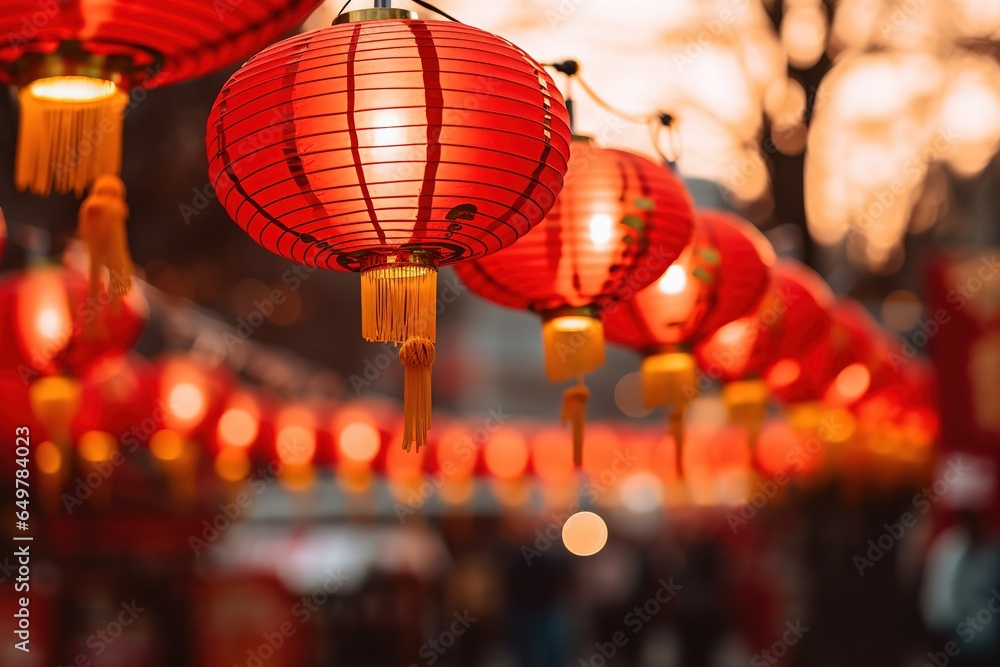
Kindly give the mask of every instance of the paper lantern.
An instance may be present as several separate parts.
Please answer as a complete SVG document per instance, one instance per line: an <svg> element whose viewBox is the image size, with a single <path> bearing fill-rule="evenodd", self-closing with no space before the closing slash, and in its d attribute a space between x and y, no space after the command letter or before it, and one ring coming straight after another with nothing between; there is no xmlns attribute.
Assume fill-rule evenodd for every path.
<svg viewBox="0 0 1000 667"><path fill-rule="evenodd" d="M644 404L648 407L672 406L668 413L670 429L677 444L678 470L681 469L684 412L688 403L697 393L696 366L691 347L723 325L754 309L767 290L770 265L774 263L774 253L769 243L753 225L733 215L711 210L697 212L695 235L692 242L656 283L638 292L629 300L606 310L605 326L609 340L628 347L643 355L641 373Z"/></svg>
<svg viewBox="0 0 1000 667"><path fill-rule="evenodd" d="M57 267L44 267L16 273L0 282L0 317L9 321L0 335L0 361L17 367L27 379L37 375L68 371L79 374L106 355L120 353L132 348L143 330L148 314L148 305L141 290L131 290L124 299L117 301L103 289L94 297L88 297L88 280L76 271Z"/></svg>
<svg viewBox="0 0 1000 667"><path fill-rule="evenodd" d="M123 119L131 90L138 104L149 88L200 76L234 62L259 49L301 22L320 0L241 0L237 2L207 2L203 0L122 0L68 1L6 0L0 7L0 32L6 39L0 50L0 82L20 87L21 121L16 162L17 187L41 194L74 191L79 197L93 179L103 174L117 174L120 170Z"/></svg>
<svg viewBox="0 0 1000 667"><path fill-rule="evenodd" d="M207 143L211 183L230 216L256 241L273 252L308 266L361 273L363 336L368 340L401 344L400 359L404 366L404 449L423 446L430 423L430 370L435 357L436 276L438 267L484 256L513 243L546 215L561 188L569 151L568 116L562 98L545 70L521 50L496 36L459 23L417 20L406 10L380 8L346 13L333 26L296 36L262 51L233 75L218 97L209 117Z"/></svg>
<svg viewBox="0 0 1000 667"><path fill-rule="evenodd" d="M827 337L831 324L828 310L833 304L833 294L820 276L804 265L794 260L779 260L772 269L770 288L753 314L733 321L723 326L698 345L696 354L700 368L714 378L724 380L723 398L726 403L731 421L744 425L753 444L766 415L769 392L761 375L777 362L785 362L784 372L792 373L791 363L805 356L811 347Z"/></svg>
<svg viewBox="0 0 1000 667"><path fill-rule="evenodd" d="M655 281L679 255L691 237L693 212L683 183L670 170L636 154L598 147L585 137L573 140L565 186L545 220L513 246L483 258L457 265L455 271L472 292L499 305L538 312L543 320L542 336L548 380L555 382L577 379L579 384L564 393L563 420L573 423L575 459L580 462L584 411L588 393L581 376L604 364L604 336L600 313L617 300L628 297Z"/></svg>

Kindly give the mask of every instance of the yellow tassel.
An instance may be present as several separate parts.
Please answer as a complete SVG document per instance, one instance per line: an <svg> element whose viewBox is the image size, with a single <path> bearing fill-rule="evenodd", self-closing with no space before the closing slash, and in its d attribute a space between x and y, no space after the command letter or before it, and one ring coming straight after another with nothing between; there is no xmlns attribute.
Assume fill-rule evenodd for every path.
<svg viewBox="0 0 1000 667"><path fill-rule="evenodd" d="M102 174L119 174L121 166L124 113L128 96L111 81L79 76L39 78L19 90L21 116L16 161L16 186L45 197L53 191L60 193L72 192L81 197L88 184Z"/></svg>
<svg viewBox="0 0 1000 667"><path fill-rule="evenodd" d="M683 479L683 423L687 406L698 393L696 361L690 353L675 351L670 351L644 356L641 367L641 376L644 404L648 407L668 407L668 432L673 436L675 443L677 478Z"/></svg>
<svg viewBox="0 0 1000 667"><path fill-rule="evenodd" d="M125 186L118 176L106 174L95 179L90 195L83 201L79 211L77 234L86 245L90 256L90 275L89 294L92 299L96 299L102 280L102 269L107 268L109 272L109 290L116 298L125 295L130 290L133 267L128 248L126 225L129 211L125 198Z"/></svg>
<svg viewBox="0 0 1000 667"><path fill-rule="evenodd" d="M404 420L403 449L410 452L415 441L417 451L426 444L427 433L431 426L432 408L431 387L432 369L436 355L434 343L429 339L422 337L415 337L405 341L399 350L399 360L404 366Z"/></svg>
<svg viewBox="0 0 1000 667"><path fill-rule="evenodd" d="M605 343L603 325L598 318L585 314L545 315L542 331L544 353L547 378L553 382L561 382L575 378L584 373L592 372L605 363Z"/></svg>
<svg viewBox="0 0 1000 667"><path fill-rule="evenodd" d="M562 423L570 423L572 433L574 465L578 468L582 466L582 458L585 424L586 407L590 394L589 390L583 383L581 376L578 384L564 390L561 415Z"/></svg>
<svg viewBox="0 0 1000 667"><path fill-rule="evenodd" d="M750 444L753 448L766 417L769 397L769 392L767 386L761 379L739 381L727 383L722 390L722 397L727 409L729 422L743 426Z"/></svg>
<svg viewBox="0 0 1000 667"><path fill-rule="evenodd" d="M432 342L436 341L436 294L437 270L431 266L411 263L382 264L361 271L362 296L362 334L365 339L371 341L401 343L413 337L425 338Z"/></svg>

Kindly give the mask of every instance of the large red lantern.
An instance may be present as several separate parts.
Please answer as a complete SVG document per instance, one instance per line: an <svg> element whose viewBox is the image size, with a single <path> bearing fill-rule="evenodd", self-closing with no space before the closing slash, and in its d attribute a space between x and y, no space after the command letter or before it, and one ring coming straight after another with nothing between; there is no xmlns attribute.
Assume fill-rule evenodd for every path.
<svg viewBox="0 0 1000 667"><path fill-rule="evenodd" d="M796 260L780 260L773 266L770 288L753 314L733 321L721 327L697 347L696 354L700 368L710 376L724 381L723 395L732 421L744 425L753 444L766 415L769 392L761 375L776 363L787 359L786 366L802 358L811 348L827 336L831 322L828 310L833 303L833 294L820 276Z"/></svg>
<svg viewBox="0 0 1000 667"><path fill-rule="evenodd" d="M584 409L588 394L581 377L604 363L604 335L599 313L618 299L626 298L655 281L678 256L692 236L692 206L682 182L668 169L638 155L624 151L598 148L587 137L573 140L565 186L545 220L514 245L495 254L456 266L457 273L472 292L499 305L537 312L542 316L546 374L553 383L577 378L579 384L564 393L563 419L573 423L575 460L580 463Z"/></svg>
<svg viewBox="0 0 1000 667"><path fill-rule="evenodd" d="M643 355L642 368L643 401L649 407L673 406L668 414L671 431L677 443L678 471L682 455L683 416L688 403L697 393L696 366L691 347L723 325L754 309L767 290L770 266L774 261L774 252L767 240L753 225L730 214L708 210L697 212L695 236L691 244L657 282L634 295L630 300L610 308L606 311L605 326L609 340L634 349Z"/></svg>
<svg viewBox="0 0 1000 667"><path fill-rule="evenodd" d="M199 0L5 0L0 7L0 33L6 37L0 48L0 82L20 87L21 122L16 165L16 186L41 194L73 191L79 196L95 177L120 171L122 128L130 91L134 91L134 103L141 102L149 88L200 76L236 61L263 47L302 21L320 0L245 0L222 2Z"/></svg>
<svg viewBox="0 0 1000 667"><path fill-rule="evenodd" d="M417 20L406 10L380 8L346 13L331 27L296 36L264 50L233 75L217 99L209 118L207 142L211 183L229 214L254 240L275 253L309 266L361 273L363 336L368 340L401 344L400 359L404 366L404 448L424 445L430 422L430 370L435 358L436 276L439 266L482 257L513 243L546 215L562 186L571 140L566 109L558 90L542 66L504 39L459 23Z"/></svg>

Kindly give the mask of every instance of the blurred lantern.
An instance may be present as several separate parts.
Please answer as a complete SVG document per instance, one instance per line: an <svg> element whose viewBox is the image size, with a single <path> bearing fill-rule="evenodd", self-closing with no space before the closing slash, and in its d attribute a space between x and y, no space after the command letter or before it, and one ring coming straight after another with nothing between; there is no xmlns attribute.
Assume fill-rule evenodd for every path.
<svg viewBox="0 0 1000 667"><path fill-rule="evenodd" d="M529 459L529 448L525 437L512 425L491 435L489 439L485 444L483 456L487 471L494 477L504 482L509 482L519 480L524 476Z"/></svg>
<svg viewBox="0 0 1000 667"><path fill-rule="evenodd" d="M140 290L132 290L120 304L113 304L111 297L106 291L99 292L96 299L87 298L87 280L75 271L56 267L44 267L15 273L0 282L0 309L11 322L4 330L5 345L0 346L0 357L29 376L68 370L78 374L107 354L114 354L130 349L139 337L148 315L148 305Z"/></svg>
<svg viewBox="0 0 1000 667"><path fill-rule="evenodd" d="M781 361L782 365L776 372L790 376L801 370L798 360L827 335L830 327L828 309L833 303L833 294L821 277L804 265L794 260L779 260L772 269L770 287L754 313L724 325L698 345L696 353L700 368L710 376L725 382L722 394L728 409L730 422L743 425L752 445L766 415L769 392L762 376L769 367Z"/></svg>
<svg viewBox="0 0 1000 667"><path fill-rule="evenodd" d="M81 375L82 390L80 411L74 423L74 432L105 431L120 437L123 445L130 451L147 443L149 436L163 425L156 417L156 369L152 364L135 353L125 355L108 355L98 360L87 368Z"/></svg>
<svg viewBox="0 0 1000 667"><path fill-rule="evenodd" d="M278 458L282 465L280 479L285 486L294 490L302 490L310 486L314 479L313 461L317 450L317 421L314 412L306 407L293 405L282 409L278 414L276 422L276 434L275 447Z"/></svg>
<svg viewBox="0 0 1000 667"><path fill-rule="evenodd" d="M130 91L134 95L131 106L143 101L149 88L200 76L238 60L264 46L303 20L319 0L244 0L236 6L197 0L105 0L100 3L55 2L42 6L30 0L10 0L0 8L0 33L11 37L0 53L0 82L18 86L21 108L16 167L16 186L40 194L74 191L78 197L95 177L120 172L123 121Z"/></svg>
<svg viewBox="0 0 1000 667"><path fill-rule="evenodd" d="M159 361L158 397L160 402L160 421L167 428L187 436L198 434L217 424L229 392L231 381L224 369L210 366L207 362L193 355L172 354L162 357Z"/></svg>
<svg viewBox="0 0 1000 667"><path fill-rule="evenodd" d="M573 140L566 184L549 214L538 226L511 247L484 258L458 265L455 270L472 292L499 305L538 312L543 320L542 334L547 378L554 383L574 379L579 383L564 393L562 419L572 424L575 462L581 464L584 414L588 393L582 377L605 363L602 311L610 304L651 284L676 259L690 238L692 225L691 203L681 181L669 170L633 153L596 147L590 139L579 137Z"/></svg>
<svg viewBox="0 0 1000 667"><path fill-rule="evenodd" d="M236 222L263 246L294 261L323 268L361 273L363 335L367 340L400 343L400 360L405 365L403 448L424 445L431 418L430 381L435 354L436 277L439 266L481 257L513 243L546 215L561 187L569 149L568 117L557 88L541 66L509 42L464 24L417 20L405 9L378 8L342 14L333 26L292 37L261 52L234 74L220 93L209 117L207 143L210 177L221 202Z"/></svg>
<svg viewBox="0 0 1000 667"><path fill-rule="evenodd" d="M171 498L176 505L187 506L193 503L197 495L197 472L199 457L198 445L180 432L168 428L159 430L152 434L149 441L149 451L160 468L167 475Z"/></svg>
<svg viewBox="0 0 1000 667"><path fill-rule="evenodd" d="M678 461L677 471L682 471L684 413L688 403L697 393L696 365L690 347L725 324L755 308L766 291L770 266L774 260L773 250L763 236L750 224L734 216L714 211L698 211L694 239L681 256L656 283L638 292L629 300L606 310L605 325L609 340L631 348L643 355L642 368L643 401L649 407L670 407L668 415Z"/></svg>
<svg viewBox="0 0 1000 667"><path fill-rule="evenodd" d="M562 431L556 428L544 428L535 433L531 439L531 455L532 467L536 477L544 484L551 486L567 486L574 480L574 468L572 440Z"/></svg>
<svg viewBox="0 0 1000 667"><path fill-rule="evenodd" d="M900 355L899 341L895 336L882 330L873 317L859 304L851 300L844 300L834 305L829 311L833 322L830 334L831 340L834 344L834 354L830 369L830 381L823 395L824 402L830 407L849 407L854 405L871 390L881 389L896 376L895 367L907 361Z"/></svg>
<svg viewBox="0 0 1000 667"><path fill-rule="evenodd" d="M216 426L215 440L217 448L214 465L217 475L225 481L234 482L242 480L249 474L251 466L250 450L257 441L261 432L261 404L255 397L246 391L237 391L230 396L223 407Z"/></svg>

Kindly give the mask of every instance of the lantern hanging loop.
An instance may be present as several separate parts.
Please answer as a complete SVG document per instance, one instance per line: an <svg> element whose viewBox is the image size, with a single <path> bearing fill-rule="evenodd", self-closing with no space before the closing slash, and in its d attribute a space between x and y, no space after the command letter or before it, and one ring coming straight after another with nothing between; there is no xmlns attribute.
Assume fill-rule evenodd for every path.
<svg viewBox="0 0 1000 667"><path fill-rule="evenodd" d="M412 0L416 4L447 19L456 23L462 23L462 22L431 4L420 0ZM392 0L374 0L374 9L392 9ZM347 0L341 8L335 18L335 24L350 4L354 0Z"/></svg>

